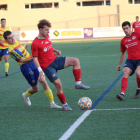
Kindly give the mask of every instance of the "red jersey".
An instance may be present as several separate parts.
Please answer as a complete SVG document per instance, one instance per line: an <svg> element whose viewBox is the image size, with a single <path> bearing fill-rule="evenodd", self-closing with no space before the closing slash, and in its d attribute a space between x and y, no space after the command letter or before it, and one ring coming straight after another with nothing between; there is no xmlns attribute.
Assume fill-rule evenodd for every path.
<svg viewBox="0 0 140 140"><path fill-rule="evenodd" d="M121 41L121 51L124 52L127 50L128 58L127 59L137 60L140 59L140 33L136 32L133 32L131 36L129 37L124 37Z"/></svg>
<svg viewBox="0 0 140 140"><path fill-rule="evenodd" d="M49 37L49 35L45 38L47 39L41 39L35 38L31 45L32 56L34 57L38 57L38 60L40 65L43 70L45 70L49 64L50 64L54 61L57 56L58 55L54 54L52 45L51 41Z"/></svg>
<svg viewBox="0 0 140 140"><path fill-rule="evenodd" d="M136 23L138 22L134 22L132 26L133 27L135 32L140 32L140 22Z"/></svg>

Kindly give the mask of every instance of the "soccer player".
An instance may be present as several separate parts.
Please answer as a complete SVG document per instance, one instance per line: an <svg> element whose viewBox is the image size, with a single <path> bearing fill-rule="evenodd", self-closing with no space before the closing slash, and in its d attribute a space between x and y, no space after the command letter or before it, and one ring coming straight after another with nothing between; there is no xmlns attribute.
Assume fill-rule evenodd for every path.
<svg viewBox="0 0 140 140"><path fill-rule="evenodd" d="M128 79L128 77L134 74L134 72L136 73L137 89L136 93L134 97L134 99L135 99L139 98L140 94L140 33L138 32L132 32L130 23L127 21L126 21L122 23L122 27L124 32L126 36L121 40L121 47L120 45L121 54L119 64L117 67L118 72L119 71L122 69L120 68L125 56L125 51L127 51L128 57L125 63L123 69L123 73L124 71L123 77L121 81L121 94L120 94L116 96L119 100L123 101L124 99L125 92L127 87Z"/></svg>
<svg viewBox="0 0 140 140"><path fill-rule="evenodd" d="M140 17L136 16L136 22L133 23L132 27L132 31L139 32L140 32L140 25L139 18Z"/></svg>
<svg viewBox="0 0 140 140"><path fill-rule="evenodd" d="M9 65L8 58L9 60L8 48L8 44L3 37L3 33L6 31L10 31L11 30L5 27L6 25L6 19L2 18L1 20L0 35L0 64L2 60L2 56L4 56L5 64L5 75L7 78L8 74Z"/></svg>
<svg viewBox="0 0 140 140"><path fill-rule="evenodd" d="M89 86L85 86L82 82L81 84L81 72L80 63L78 59L77 58L69 57L58 57L56 56L61 54L61 51L57 50L56 49L52 47L52 44L49 36L49 32L51 25L51 24L48 20L42 19L44 20L40 20L38 24L39 34L34 40L32 43L31 48L33 59L36 66L39 69L40 73L40 79L43 75L41 74L43 73L42 70L43 70L48 79L54 84L57 90L57 95L59 99L63 106L63 110L72 110L68 105L66 101L62 86L60 79L59 79L57 74L57 70L60 70L66 68L70 66L73 66L73 72L75 79L76 84L75 87L77 89L82 89L86 90L90 88Z"/></svg>
<svg viewBox="0 0 140 140"><path fill-rule="evenodd" d="M26 104L30 106L31 104L31 100L30 102L29 96L33 95L34 93L39 91L39 87L37 83L37 80L39 80L42 85L44 89L44 92L48 98L50 102L50 107L53 108L63 108L60 106L56 105L53 99L53 95L51 90L48 85L46 81L45 77L46 76L42 76L41 80L39 77L39 72L35 65L33 61L33 57L32 59L29 53L28 53L26 49L29 46L25 45L25 48L20 44L19 43L14 37L11 31L6 31L3 35L5 40L8 42L8 49L10 56L16 60L20 66L21 71L23 75L31 86L31 88L30 88L24 93L22 95L24 99ZM43 73L41 74L43 75Z"/></svg>

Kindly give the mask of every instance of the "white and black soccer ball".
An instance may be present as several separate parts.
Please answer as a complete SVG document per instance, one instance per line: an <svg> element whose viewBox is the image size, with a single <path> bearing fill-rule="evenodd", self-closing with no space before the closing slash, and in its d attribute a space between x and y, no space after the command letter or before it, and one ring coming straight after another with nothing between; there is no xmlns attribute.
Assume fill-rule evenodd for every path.
<svg viewBox="0 0 140 140"><path fill-rule="evenodd" d="M83 110L89 110L92 106L92 102L90 98L88 97L83 97L79 99L78 104L80 109Z"/></svg>

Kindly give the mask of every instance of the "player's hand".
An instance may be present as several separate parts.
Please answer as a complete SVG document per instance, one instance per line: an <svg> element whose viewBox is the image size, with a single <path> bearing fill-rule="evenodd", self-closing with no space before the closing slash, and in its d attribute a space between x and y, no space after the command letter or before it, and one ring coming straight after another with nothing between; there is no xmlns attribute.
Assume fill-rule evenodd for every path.
<svg viewBox="0 0 140 140"><path fill-rule="evenodd" d="M40 70L38 79L41 83L41 80L42 82L45 76L43 71L41 71Z"/></svg>
<svg viewBox="0 0 140 140"><path fill-rule="evenodd" d="M29 46L26 44L24 44L24 48L27 49Z"/></svg>
<svg viewBox="0 0 140 140"><path fill-rule="evenodd" d="M121 67L120 69L121 65L118 65L116 69L119 71L121 70Z"/></svg>
<svg viewBox="0 0 140 140"><path fill-rule="evenodd" d="M4 42L4 40L0 40L0 44L3 44Z"/></svg>
<svg viewBox="0 0 140 140"><path fill-rule="evenodd" d="M56 51L57 55L61 55L61 51L58 50Z"/></svg>

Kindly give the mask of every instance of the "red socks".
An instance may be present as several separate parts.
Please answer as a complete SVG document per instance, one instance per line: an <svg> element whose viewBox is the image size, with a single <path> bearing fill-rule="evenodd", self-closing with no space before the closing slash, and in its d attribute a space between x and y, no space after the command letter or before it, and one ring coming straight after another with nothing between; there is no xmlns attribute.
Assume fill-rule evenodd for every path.
<svg viewBox="0 0 140 140"><path fill-rule="evenodd" d="M125 90L126 92L128 78L123 77L121 83L121 93L122 91L125 95ZM140 78L137 77L136 79L137 83L137 88L140 88Z"/></svg>
<svg viewBox="0 0 140 140"><path fill-rule="evenodd" d="M125 90L126 92L128 78L123 77L121 83L121 93L122 91L125 95Z"/></svg>
<svg viewBox="0 0 140 140"><path fill-rule="evenodd" d="M67 103L65 97L64 93L58 95L57 96L62 104L66 104Z"/></svg>
<svg viewBox="0 0 140 140"><path fill-rule="evenodd" d="M77 81L81 81L81 69L73 69L73 74L75 78L76 83Z"/></svg>
<svg viewBox="0 0 140 140"><path fill-rule="evenodd" d="M140 78L137 77L136 82L137 80L137 88L140 88Z"/></svg>

